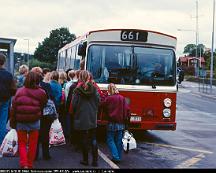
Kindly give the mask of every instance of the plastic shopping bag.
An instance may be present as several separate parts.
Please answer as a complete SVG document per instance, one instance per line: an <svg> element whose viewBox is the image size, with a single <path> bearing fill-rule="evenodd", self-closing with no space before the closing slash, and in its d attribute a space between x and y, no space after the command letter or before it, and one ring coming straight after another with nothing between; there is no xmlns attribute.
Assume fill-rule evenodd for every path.
<svg viewBox="0 0 216 173"><path fill-rule="evenodd" d="M18 138L17 133L15 129L11 129L7 134L4 139L0 148L0 155L4 157L13 157L17 155L18 153Z"/></svg>
<svg viewBox="0 0 216 173"><path fill-rule="evenodd" d="M134 138L132 133L131 133L127 130L125 130L124 133L122 140L123 144L123 147L124 151L128 152L130 150L137 148L137 146L135 138Z"/></svg>
<svg viewBox="0 0 216 173"><path fill-rule="evenodd" d="M13 128L10 127L10 121L9 119L6 125L6 130L9 131Z"/></svg>
<svg viewBox="0 0 216 173"><path fill-rule="evenodd" d="M50 137L49 142L50 146L55 146L62 145L66 144L65 139L63 132L63 130L61 124L57 118L52 124L50 129L49 136Z"/></svg>

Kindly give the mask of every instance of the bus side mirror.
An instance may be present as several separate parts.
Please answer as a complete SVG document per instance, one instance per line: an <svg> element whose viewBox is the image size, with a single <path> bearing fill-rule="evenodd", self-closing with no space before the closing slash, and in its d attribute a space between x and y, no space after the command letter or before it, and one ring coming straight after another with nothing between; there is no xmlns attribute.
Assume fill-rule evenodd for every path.
<svg viewBox="0 0 216 173"><path fill-rule="evenodd" d="M84 57L85 57L86 53L86 51L87 43L85 42L78 45L78 55Z"/></svg>

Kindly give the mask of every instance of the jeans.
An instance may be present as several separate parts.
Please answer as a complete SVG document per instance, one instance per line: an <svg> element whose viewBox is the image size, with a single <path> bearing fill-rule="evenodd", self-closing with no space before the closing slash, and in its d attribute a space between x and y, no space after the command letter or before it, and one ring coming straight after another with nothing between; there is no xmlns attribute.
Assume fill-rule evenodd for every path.
<svg viewBox="0 0 216 173"><path fill-rule="evenodd" d="M1 144L2 143L7 131L6 128L6 126L8 118L8 117L9 101L5 101L7 102L0 102L0 146Z"/></svg>
<svg viewBox="0 0 216 173"><path fill-rule="evenodd" d="M33 130L28 133L27 131L23 130L19 130L17 131L18 135L18 145L20 157L20 164L21 168L25 167L26 165L28 168L32 168L33 167L33 163L35 159L35 156L37 148L38 138L39 134L38 130ZM27 143L28 145L28 150L27 147Z"/></svg>
<svg viewBox="0 0 216 173"><path fill-rule="evenodd" d="M122 157L123 146L122 142L123 134L123 130L111 131L108 130L107 133L107 141L108 147L112 155L112 158L117 161L120 161Z"/></svg>

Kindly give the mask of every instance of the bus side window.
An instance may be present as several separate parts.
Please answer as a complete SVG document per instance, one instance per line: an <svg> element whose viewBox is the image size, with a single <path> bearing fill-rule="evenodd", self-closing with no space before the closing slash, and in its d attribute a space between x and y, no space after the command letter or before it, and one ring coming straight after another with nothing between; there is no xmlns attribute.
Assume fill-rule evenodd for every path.
<svg viewBox="0 0 216 173"><path fill-rule="evenodd" d="M75 60L74 67L75 69L79 69L80 67L80 63L82 58L79 54L78 56L78 45L74 46L74 48Z"/></svg>
<svg viewBox="0 0 216 173"><path fill-rule="evenodd" d="M63 70L65 65L65 61L64 52L66 51L61 51L63 52L60 52L59 62L59 66L58 70Z"/></svg>
<svg viewBox="0 0 216 173"><path fill-rule="evenodd" d="M66 66L66 69L65 70L69 69L70 67L71 53L71 48L68 48L67 51Z"/></svg>
<svg viewBox="0 0 216 173"><path fill-rule="evenodd" d="M74 69L75 55L76 51L76 47L74 45L71 49L71 55L70 68L73 69Z"/></svg>

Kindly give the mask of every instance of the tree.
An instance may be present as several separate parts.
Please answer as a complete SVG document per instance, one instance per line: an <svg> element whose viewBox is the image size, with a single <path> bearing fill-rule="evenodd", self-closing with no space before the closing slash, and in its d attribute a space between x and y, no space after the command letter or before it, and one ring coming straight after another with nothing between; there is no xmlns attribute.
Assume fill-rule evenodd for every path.
<svg viewBox="0 0 216 173"><path fill-rule="evenodd" d="M210 65L211 55L211 51L205 51L203 56L206 62L206 69L210 69Z"/></svg>
<svg viewBox="0 0 216 173"><path fill-rule="evenodd" d="M203 57L205 58L206 64L206 69L210 70L211 62L211 50L207 50L206 52L205 50ZM215 62L216 54L216 48L213 53L214 63L213 68L214 66L214 73L216 73L216 60Z"/></svg>
<svg viewBox="0 0 216 173"><path fill-rule="evenodd" d="M75 34L71 34L67 28L61 27L63 28L56 29L51 31L49 37L45 38L41 44L40 42L34 53L34 56L38 61L43 62L49 63L53 65L54 64L56 68L58 52L58 50L68 43L69 43L77 38L76 37Z"/></svg>
<svg viewBox="0 0 216 173"><path fill-rule="evenodd" d="M189 44L184 47L184 52L182 53L186 53L190 56L191 56L195 57L196 55L196 45L194 44ZM198 44L197 49L197 57L200 57L200 55L203 56L205 47L203 44Z"/></svg>
<svg viewBox="0 0 216 173"><path fill-rule="evenodd" d="M34 67L38 67L38 66L42 68L43 69L44 68L48 68L52 70L55 70L56 68L55 64L48 63L39 61L40 60L35 59L31 59L29 63L29 67L30 69Z"/></svg>

